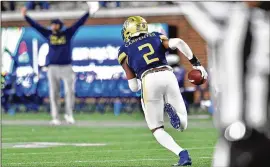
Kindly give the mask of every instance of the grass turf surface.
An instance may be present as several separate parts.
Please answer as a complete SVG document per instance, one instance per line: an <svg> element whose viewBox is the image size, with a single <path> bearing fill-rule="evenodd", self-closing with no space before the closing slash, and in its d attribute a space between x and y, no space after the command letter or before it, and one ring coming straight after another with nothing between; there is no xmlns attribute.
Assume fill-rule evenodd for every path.
<svg viewBox="0 0 270 167"><path fill-rule="evenodd" d="M18 166L28 167L104 167L168 167L177 162L179 158L158 144L150 132L146 127L131 126L127 127L113 126L110 127L106 126L106 122L130 121L130 125L134 122L144 122L143 117L139 114L127 115L123 114L117 117L110 114L103 115L95 114L82 114L76 116L77 120L98 120L104 122L104 126L60 126L56 127L41 125L2 125L2 141L3 145L2 152L2 167L20 167ZM188 149L191 155L193 162L193 167L211 167L212 154L217 137L217 133L211 125L211 120L208 119L204 120L192 119L188 122L191 126L184 132L178 132L166 124L166 130L177 142L181 146ZM102 143L107 145L101 146L87 146L79 147L70 145L45 148L14 148L6 147L8 144L21 143L23 142L47 142L70 143ZM19 114L14 117L2 115L3 120L49 120L49 116L45 114Z"/></svg>

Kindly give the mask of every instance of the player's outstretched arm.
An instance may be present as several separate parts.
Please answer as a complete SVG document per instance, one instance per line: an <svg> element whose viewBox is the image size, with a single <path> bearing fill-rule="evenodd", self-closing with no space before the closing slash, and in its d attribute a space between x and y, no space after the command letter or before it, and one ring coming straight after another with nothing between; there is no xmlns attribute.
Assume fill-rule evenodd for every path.
<svg viewBox="0 0 270 167"><path fill-rule="evenodd" d="M48 36L46 35L50 34L51 31L48 29L42 26L38 23L32 19L27 15L27 8L25 7L24 6L21 10L21 12L26 21L34 28L44 36Z"/></svg>
<svg viewBox="0 0 270 167"><path fill-rule="evenodd" d="M163 40L163 44L166 49L170 48L174 50L177 49L185 55L193 66L193 68L201 71L202 75L206 80L208 76L208 75L206 71L202 65L201 64L197 57L193 54L190 48L182 39L178 38L170 38L172 39L167 39Z"/></svg>

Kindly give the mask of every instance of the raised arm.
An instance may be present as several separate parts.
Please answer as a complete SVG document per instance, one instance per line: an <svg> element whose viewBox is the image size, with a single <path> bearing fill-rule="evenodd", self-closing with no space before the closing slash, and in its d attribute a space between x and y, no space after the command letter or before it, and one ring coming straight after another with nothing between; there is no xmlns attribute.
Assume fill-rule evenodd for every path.
<svg viewBox="0 0 270 167"><path fill-rule="evenodd" d="M88 18L89 16L89 12L86 12L81 18L70 27L66 30L69 34L73 35L78 29L78 28L84 24Z"/></svg>
<svg viewBox="0 0 270 167"><path fill-rule="evenodd" d="M163 44L166 49L168 49L169 48L174 50L177 49L185 55L193 66L193 68L201 71L202 75L206 80L208 75L207 73L203 66L201 64L197 57L193 54L190 48L182 39L178 38L172 38L170 39L163 39Z"/></svg>
<svg viewBox="0 0 270 167"><path fill-rule="evenodd" d="M34 28L44 36L48 36L51 32L52 31L42 26L38 23L32 19L27 15L27 10L24 6L21 11L23 16L24 16L25 20Z"/></svg>

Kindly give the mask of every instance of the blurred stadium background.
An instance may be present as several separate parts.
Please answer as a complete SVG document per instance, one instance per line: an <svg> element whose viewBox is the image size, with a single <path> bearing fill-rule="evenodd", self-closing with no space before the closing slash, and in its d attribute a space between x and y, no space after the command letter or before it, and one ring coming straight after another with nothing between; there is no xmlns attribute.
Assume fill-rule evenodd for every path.
<svg viewBox="0 0 270 167"><path fill-rule="evenodd" d="M171 159L172 155L157 144L146 126L140 104L140 94L132 93L129 88L122 70L117 61L117 55L118 49L122 43L121 34L121 28L124 21L129 15L141 15L148 21L150 31L156 31L164 33L169 37L179 37L185 41L200 60L203 66L207 67L207 44L188 22L176 2L115 2L99 1L100 9L93 18L89 17L85 25L81 27L73 38L72 47L73 69L76 73L76 91L75 118L78 122L77 125L72 126L52 127L48 126L50 108L48 97L49 90L46 73L45 60L48 53L48 45L41 35L27 24L21 15L20 8L26 5L29 11L29 15L43 25L49 25L52 18L60 18L65 22L65 26L69 26L83 14L88 8L85 2L70 2L44 1L14 2L1 1L2 18L1 69L1 106L3 123L2 143L3 141L2 160L3 166L109 166L168 166L178 159ZM201 167L209 167L211 163L211 157L217 134L212 126L211 119L213 108L209 94L209 83L199 86L192 85L187 79L187 73L193 68L182 53L170 52L168 60L175 73L190 116L189 130L185 133L178 133L173 131L167 123L169 131L183 147L189 148L194 159L194 166ZM84 146L90 143L92 147L74 147L78 142ZM62 83L61 88L61 98L65 94ZM181 54L180 60L176 55ZM61 106L65 101L61 99Z"/></svg>
<svg viewBox="0 0 270 167"><path fill-rule="evenodd" d="M117 64L117 52L122 42L120 31L123 22L127 16L137 14L138 9L141 15L145 16L150 25L150 31L158 31L163 33L170 37L179 37L188 43L192 50L199 58L205 67L207 64L207 50L205 42L194 30L188 23L177 6L172 2L119 2L115 3L111 2L99 2L103 6L97 13L95 18L89 18L85 25L80 28L73 40L73 48L72 52L73 64L73 68L77 75L76 88L76 106L75 110L79 112L105 112L107 106L111 106L116 103L114 98L121 98L123 103L120 108L126 111L132 108L140 108L136 95L129 90L122 68ZM48 45L40 34L26 23L23 19L19 11L25 2L1 2L2 8L9 9L10 3L15 3L15 11L6 11L2 13L2 76L5 80L5 84L3 89L2 106L5 112L12 113L21 111L32 112L36 112L40 110L49 111L48 98L48 86L46 74L45 60L48 52ZM37 5L27 5L33 8L29 15L34 19L38 20L41 24L49 26L49 21L53 18L61 17L68 27L72 23L89 7L83 2L37 2L31 1ZM178 77L179 85L185 98L188 107L194 108L193 112L200 111L201 107L210 106L209 102L208 85L206 84L199 87L195 87L189 83L185 76L192 67L183 55L180 60L174 55L181 53L172 52L169 56L169 61L171 65L175 67L175 72ZM39 3L47 3L48 9L40 9ZM63 97L63 86L61 86L61 97ZM67 12L71 7L74 8L72 12ZM89 108L92 103L95 106Z"/></svg>

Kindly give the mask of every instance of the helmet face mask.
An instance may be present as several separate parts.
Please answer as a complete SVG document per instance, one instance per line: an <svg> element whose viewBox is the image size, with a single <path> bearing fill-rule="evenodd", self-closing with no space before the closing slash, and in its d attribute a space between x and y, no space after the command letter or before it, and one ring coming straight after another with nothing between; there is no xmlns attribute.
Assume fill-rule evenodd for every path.
<svg viewBox="0 0 270 167"><path fill-rule="evenodd" d="M131 38L140 35L142 33L147 33L148 31L148 27L147 23L144 18L143 18L140 16L131 16L124 22L121 34L122 34L122 39L123 37L124 42L128 42Z"/></svg>

